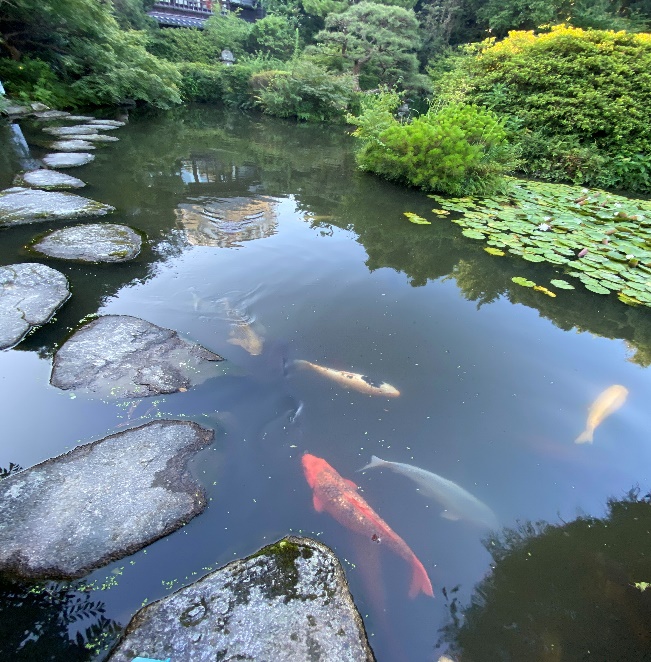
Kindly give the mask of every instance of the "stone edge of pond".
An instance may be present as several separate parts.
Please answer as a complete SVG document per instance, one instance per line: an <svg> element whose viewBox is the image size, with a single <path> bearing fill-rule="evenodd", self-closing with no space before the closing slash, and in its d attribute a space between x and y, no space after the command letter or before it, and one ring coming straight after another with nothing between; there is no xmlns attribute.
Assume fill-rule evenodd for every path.
<svg viewBox="0 0 651 662"><path fill-rule="evenodd" d="M214 430L205 428L195 422L164 419L150 421L142 425L124 430L76 447L69 451L11 475L0 482L0 489L8 488L31 474L46 471L53 466L84 460L100 445L157 427L174 427L192 431L194 437L168 457L164 468L154 473L149 488L161 487L170 492L184 493L190 498L191 506L180 516L168 522L158 530L139 540L130 542L120 549L97 554L92 562L80 562L74 570L64 564L38 567L31 566L23 555L14 553L0 565L0 574L10 579L31 580L65 580L78 579L98 568L132 554L179 529L205 510L208 502L204 487L194 479L187 467L188 463L196 453L210 444L214 438Z"/></svg>
<svg viewBox="0 0 651 662"><path fill-rule="evenodd" d="M233 561L187 586L140 609L132 618L108 657L108 662L125 662L137 656L148 656L155 659L182 659L179 654L192 648L195 662L219 659L314 659L333 662L375 662L375 656L369 644L362 618L354 602L341 564L332 550L322 543L306 537L288 536L247 557ZM299 649L304 646L304 655L288 657L292 648ZM276 640L278 646L275 657L269 657L268 645L273 646ZM320 624L311 611L325 619ZM267 632L267 641L260 636ZM347 634L343 622L350 628Z"/></svg>

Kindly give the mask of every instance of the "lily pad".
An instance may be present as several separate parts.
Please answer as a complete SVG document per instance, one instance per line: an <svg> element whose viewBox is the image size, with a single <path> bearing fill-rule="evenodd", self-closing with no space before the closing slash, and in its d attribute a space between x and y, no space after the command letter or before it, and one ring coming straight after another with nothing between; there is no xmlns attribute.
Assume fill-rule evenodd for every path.
<svg viewBox="0 0 651 662"><path fill-rule="evenodd" d="M535 285L533 288L534 290L539 291L555 299L556 295L556 294L547 288L543 286Z"/></svg>
<svg viewBox="0 0 651 662"><path fill-rule="evenodd" d="M551 285L560 289L564 289L569 290L575 289L573 285L566 281L561 279L554 279L550 281Z"/></svg>
<svg viewBox="0 0 651 662"><path fill-rule="evenodd" d="M492 255L499 256L504 256L505 252L496 248L490 247L485 247L484 250L488 253Z"/></svg>
<svg viewBox="0 0 651 662"><path fill-rule="evenodd" d="M431 224L431 222L420 216L414 213L410 212L404 212L404 214L410 222L417 224Z"/></svg>
<svg viewBox="0 0 651 662"><path fill-rule="evenodd" d="M526 287L528 287L532 288L536 286L535 282L529 280L523 277L514 277L510 280L516 284Z"/></svg>
<svg viewBox="0 0 651 662"><path fill-rule="evenodd" d="M465 236L472 239L486 239L485 235L481 232L477 230L473 229L466 229L461 233Z"/></svg>

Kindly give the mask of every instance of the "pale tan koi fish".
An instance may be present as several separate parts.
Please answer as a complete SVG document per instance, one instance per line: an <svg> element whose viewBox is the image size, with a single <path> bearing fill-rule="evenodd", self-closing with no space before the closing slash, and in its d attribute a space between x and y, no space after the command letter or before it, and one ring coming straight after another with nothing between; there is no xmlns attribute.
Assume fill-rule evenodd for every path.
<svg viewBox="0 0 651 662"><path fill-rule="evenodd" d="M298 367L307 368L325 377L346 388L353 389L362 393L375 396L390 397L399 397L400 391L391 385L385 382L378 383L373 381L367 376L346 371L338 370L319 365L305 360L297 360L292 363Z"/></svg>
<svg viewBox="0 0 651 662"><path fill-rule="evenodd" d="M256 332L252 327L250 323L237 324L232 327L229 336L228 343L242 347L246 351L253 356L261 355L264 341Z"/></svg>
<svg viewBox="0 0 651 662"><path fill-rule="evenodd" d="M616 411L623 405L628 395L628 391L624 386L616 384L609 387L598 396L589 408L586 425L586 429L576 438L575 443L592 443L594 431L603 421L603 420Z"/></svg>

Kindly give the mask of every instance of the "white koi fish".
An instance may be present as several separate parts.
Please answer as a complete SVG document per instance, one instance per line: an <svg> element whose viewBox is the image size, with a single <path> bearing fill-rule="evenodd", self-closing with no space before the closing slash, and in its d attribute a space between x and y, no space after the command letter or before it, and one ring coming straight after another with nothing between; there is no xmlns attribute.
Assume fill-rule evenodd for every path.
<svg viewBox="0 0 651 662"><path fill-rule="evenodd" d="M368 395L387 397L398 397L401 392L391 385L385 382L378 383L373 381L367 376L355 373L330 368L323 366L304 360L295 360L292 364L298 367L307 368L325 377L346 388L355 390Z"/></svg>
<svg viewBox="0 0 651 662"><path fill-rule="evenodd" d="M616 384L609 387L598 396L589 408L586 425L586 429L576 438L575 443L592 443L594 431L603 421L607 417L619 409L624 403L628 395L628 391L624 386Z"/></svg>
<svg viewBox="0 0 651 662"><path fill-rule="evenodd" d="M388 468L411 479L419 486L419 492L424 496L436 499L444 508L440 516L450 520L457 520L462 519L475 524L493 529L498 529L499 525L497 518L489 507L457 484L436 474L408 464L383 460L373 455L370 463L357 471L363 471L373 468Z"/></svg>

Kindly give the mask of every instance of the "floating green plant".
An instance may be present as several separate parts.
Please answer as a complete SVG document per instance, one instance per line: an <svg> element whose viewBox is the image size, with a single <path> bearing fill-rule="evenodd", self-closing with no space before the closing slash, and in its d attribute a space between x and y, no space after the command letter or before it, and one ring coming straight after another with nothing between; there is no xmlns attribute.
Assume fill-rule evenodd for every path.
<svg viewBox="0 0 651 662"><path fill-rule="evenodd" d="M512 179L508 194L488 199L466 197L454 199L431 194L444 211L460 213L461 217L452 220L464 228L462 234L467 237L485 241L490 248L484 249L494 255L510 253L530 262L546 262L562 268L567 276L578 279L588 291L604 295L615 294L626 304L651 306L651 201L631 199L601 191L572 186ZM554 279L551 284L560 289L574 289L573 285L563 279Z"/></svg>
<svg viewBox="0 0 651 662"><path fill-rule="evenodd" d="M417 224L431 224L431 222L424 218L412 212L404 212L404 214L410 222Z"/></svg>
<svg viewBox="0 0 651 662"><path fill-rule="evenodd" d="M536 286L535 282L529 280L523 277L513 277L512 280L513 283L526 287L530 287L532 288Z"/></svg>

